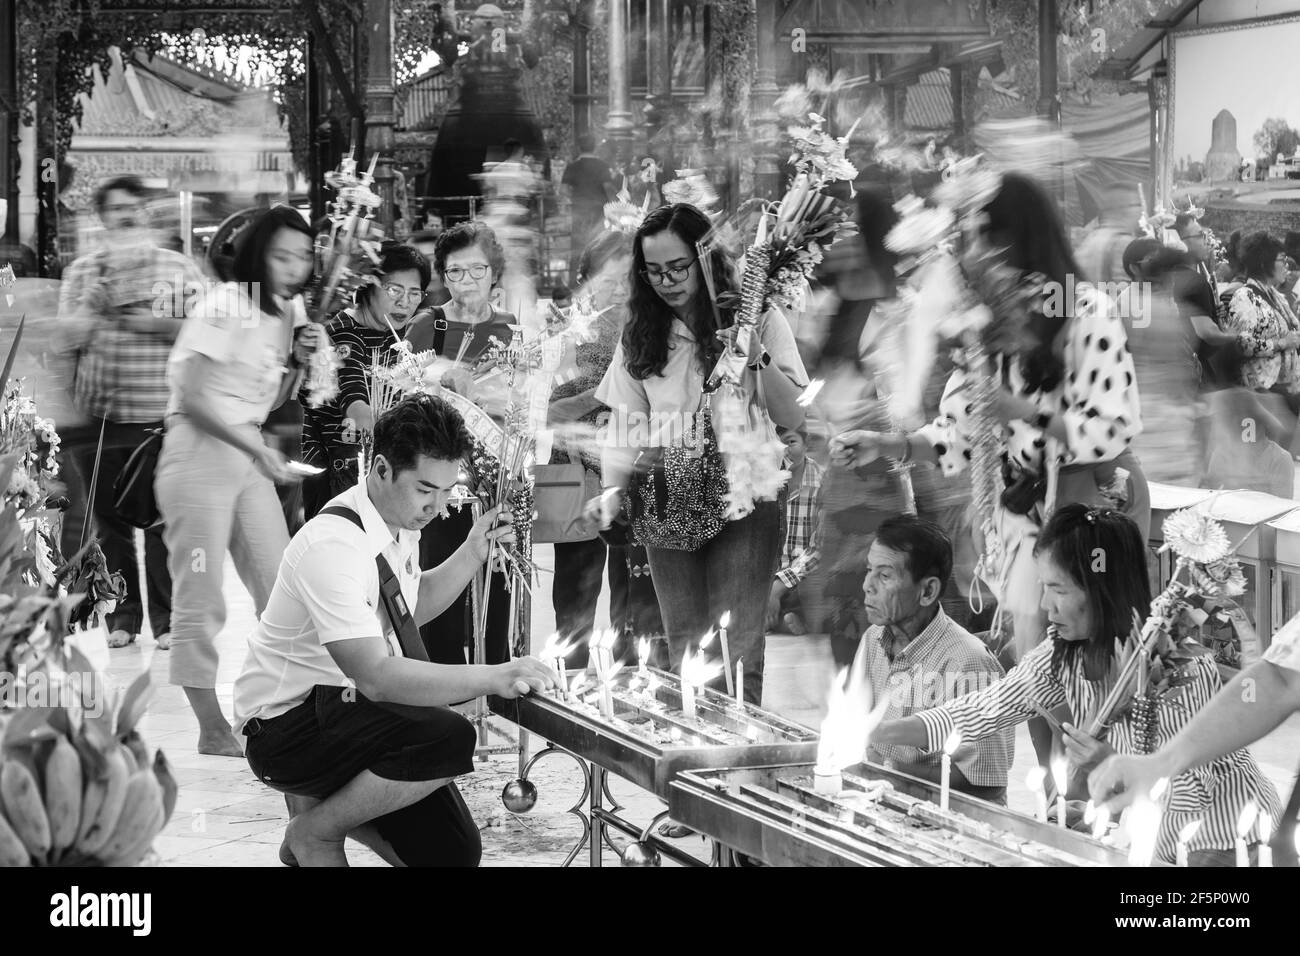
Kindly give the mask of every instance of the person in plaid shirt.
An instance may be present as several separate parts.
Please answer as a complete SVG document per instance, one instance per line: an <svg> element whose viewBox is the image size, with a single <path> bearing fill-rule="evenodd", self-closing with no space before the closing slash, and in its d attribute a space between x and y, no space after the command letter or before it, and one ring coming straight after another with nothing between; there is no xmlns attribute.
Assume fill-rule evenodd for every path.
<svg viewBox="0 0 1300 956"><path fill-rule="evenodd" d="M1003 670L986 646L946 615L939 600L953 569L952 541L935 522L907 514L882 521L868 555L868 569L863 590L869 627L862 637L853 665L854 677L869 679L873 700L888 699L884 720L896 721L992 686L1004 676ZM1006 802L1007 775L1014 756L1014 730L1008 727L959 746L953 755L951 789L1004 806ZM879 742L872 743L867 758L921 778L938 783L941 772L941 750Z"/></svg>
<svg viewBox="0 0 1300 956"><path fill-rule="evenodd" d="M772 583L767 607L767 627L771 631L783 623L788 632L797 636L806 633L800 599L800 588L806 576L816 568L819 562L819 528L822 510L822 488L824 468L806 455L807 427L796 429L780 427L778 433L787 448L787 464L792 474L788 485L786 530L779 568Z"/></svg>
<svg viewBox="0 0 1300 956"><path fill-rule="evenodd" d="M112 485L132 452L152 429L161 428L169 397L166 373L169 354L189 311L206 287L202 273L189 258L158 246L142 219L147 192L138 177L122 175L101 185L95 195L95 208L108 234L101 249L75 260L63 275L55 347L74 362L73 395L76 407L88 420L68 454L82 486L89 490L102 434L102 446L93 496L93 518L109 569L124 574L128 594L106 618L110 647L126 646L140 636L144 606L139 589L134 529L116 514ZM169 647L172 584L161 523L145 532L145 568L149 621L160 650Z"/></svg>

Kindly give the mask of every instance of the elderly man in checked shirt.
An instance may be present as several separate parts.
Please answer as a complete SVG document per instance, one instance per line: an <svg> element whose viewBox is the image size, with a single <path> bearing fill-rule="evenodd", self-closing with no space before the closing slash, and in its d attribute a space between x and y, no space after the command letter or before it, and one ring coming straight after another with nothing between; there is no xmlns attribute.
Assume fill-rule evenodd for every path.
<svg viewBox="0 0 1300 956"><path fill-rule="evenodd" d="M868 678L874 699L889 698L884 720L894 721L993 685L1005 674L984 644L946 616L939 600L952 571L952 543L936 523L908 514L882 521L868 555L868 570L864 585L865 610L871 625L863 635L853 665L854 679ZM1014 732L1010 728L961 747L954 752L951 785L954 790L1005 806L1007 777L1014 753ZM928 753L911 746L874 744L867 758L924 779L939 782L941 752Z"/></svg>
<svg viewBox="0 0 1300 956"><path fill-rule="evenodd" d="M98 463L93 500L94 520L109 570L123 573L128 595L107 618L110 646L125 646L140 636L146 605L152 630L160 650L169 647L172 585L160 523L144 534L146 597L139 593L134 529L117 515L111 486L132 452L152 429L161 428L170 393L166 378L167 363L182 323L207 286L202 273L189 258L161 247L145 224L146 189L136 176L121 176L99 186L93 203L107 233L101 248L75 260L63 275L54 348L73 360L73 402L88 422L69 443L69 457L87 493ZM79 524L63 537L66 551L80 539Z"/></svg>

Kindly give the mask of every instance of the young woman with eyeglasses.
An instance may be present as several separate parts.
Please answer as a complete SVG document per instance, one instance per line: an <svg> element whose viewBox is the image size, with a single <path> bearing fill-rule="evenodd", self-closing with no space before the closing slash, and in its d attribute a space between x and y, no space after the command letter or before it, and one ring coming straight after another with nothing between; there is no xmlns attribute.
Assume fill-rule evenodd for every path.
<svg viewBox="0 0 1300 956"><path fill-rule="evenodd" d="M357 483L356 457L363 437L373 429L374 412L369 403L369 373L375 361L388 366L397 358L393 347L405 333L423 297L433 271L427 259L413 247L392 242L384 244L375 281L356 290L353 307L339 312L326 326L327 333L342 362L338 373L339 393L335 399L314 409L303 399L302 461L325 470L303 481L304 520L310 520L331 498Z"/></svg>
<svg viewBox="0 0 1300 956"><path fill-rule="evenodd" d="M475 383L472 370L494 337L508 343L517 317L494 307L491 299L505 268L505 255L492 229L478 223L462 223L444 232L436 241L434 266L452 300L416 317L407 332L407 340L416 353L434 348L440 356L461 359L454 368L443 374L442 386L472 399L499 422L504 414L506 393L500 376L485 384ZM470 636L467 592L438 617L420 629L431 660L441 663L463 663ZM422 568L434 567L451 556L464 541L473 523L469 507L450 511L443 519L429 524L422 534L420 558ZM487 664L508 660L507 636L510 601L504 574L493 573L490 588L485 655Z"/></svg>
<svg viewBox="0 0 1300 956"><path fill-rule="evenodd" d="M639 422L687 424L701 406L706 382L733 327L732 313L712 300L702 269L708 267L719 295L737 288L733 259L715 241L702 264L700 244L711 241L714 227L708 217L693 205L677 203L651 211L634 236L629 319L611 365L595 394L614 414L602 464L604 493L595 507L607 528L622 505L639 452L672 440L670 435L652 436L635 426ZM728 632L731 662L744 658L745 700L761 703L764 650L764 614L783 539L781 501L762 501L744 518L726 522L720 533L695 551L647 547L651 572L667 633L671 666L678 671L684 655L727 611L732 615ZM760 379L768 413L775 425L794 428L803 423L803 413L796 400L808 381L790 326L779 310L763 316L760 335L755 335L748 363ZM644 447L631 447L638 432L643 432Z"/></svg>

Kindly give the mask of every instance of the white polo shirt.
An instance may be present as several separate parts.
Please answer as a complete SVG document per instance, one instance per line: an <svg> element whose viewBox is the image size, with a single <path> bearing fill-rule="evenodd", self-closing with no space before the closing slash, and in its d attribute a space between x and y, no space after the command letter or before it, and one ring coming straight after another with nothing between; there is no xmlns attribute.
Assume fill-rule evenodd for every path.
<svg viewBox="0 0 1300 956"><path fill-rule="evenodd" d="M375 557L382 552L397 576L408 606L414 615L420 585L419 532L402 530L395 539L361 485L357 485L330 501L358 512L365 531L344 516L318 515L297 533L284 553L271 596L251 639L243 669L234 686L235 726L241 731L250 718L268 719L284 713L305 700L315 685L352 686L352 681L341 672L325 645L338 640L385 636L392 656L403 652L380 601L380 583Z"/></svg>

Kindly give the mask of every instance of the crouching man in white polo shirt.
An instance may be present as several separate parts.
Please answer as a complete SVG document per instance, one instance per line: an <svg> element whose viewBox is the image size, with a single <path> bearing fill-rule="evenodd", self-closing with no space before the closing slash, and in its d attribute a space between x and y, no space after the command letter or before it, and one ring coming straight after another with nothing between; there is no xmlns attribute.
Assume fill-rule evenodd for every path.
<svg viewBox="0 0 1300 956"><path fill-rule="evenodd" d="M466 542L444 564L421 573L417 562L421 529L443 511L471 442L460 415L442 400L420 395L403 401L375 422L373 463L365 482L335 498L295 536L283 556L274 588L256 630L234 694L236 728L247 736L246 757L259 780L287 794L292 814L280 858L292 866L347 866L343 840L350 835L396 866L477 865L482 853L478 830L453 780L472 771L476 735L470 723L446 705L487 694L510 698L552 686L551 669L531 657L494 665L442 665L429 662L417 628L446 609L487 559L492 542L514 543L508 513L488 512L475 524Z"/></svg>

